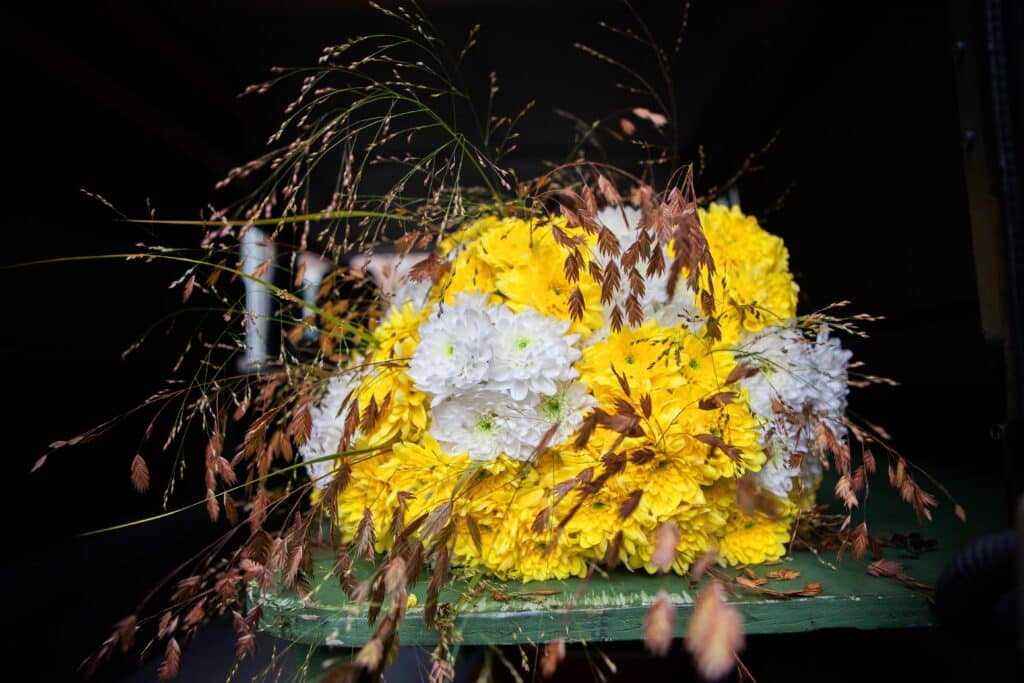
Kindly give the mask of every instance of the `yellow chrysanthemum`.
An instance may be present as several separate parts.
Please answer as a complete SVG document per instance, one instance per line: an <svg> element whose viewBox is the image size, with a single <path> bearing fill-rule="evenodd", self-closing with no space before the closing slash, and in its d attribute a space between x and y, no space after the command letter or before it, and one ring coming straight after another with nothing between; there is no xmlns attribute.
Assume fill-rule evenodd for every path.
<svg viewBox="0 0 1024 683"><path fill-rule="evenodd" d="M586 575L588 564L604 560L614 537L620 534L619 559L629 568L651 570L657 529L670 520L681 530L673 570L683 573L698 556L713 550L730 564L763 562L781 557L796 510L813 503L813 491L794 491L789 501L778 501L782 516L744 515L736 498L736 480L764 464L762 421L751 412L747 390L726 380L738 364L732 350L740 335L795 316L796 292L782 241L736 210L713 205L700 215L717 268L715 297L721 341L685 325L665 327L655 319L611 333L599 283L592 279L586 260L595 258L595 238L556 219L554 223L499 217L481 218L442 240L440 248L449 263L423 307L392 308L373 332L377 344L364 358L369 370L353 394L361 411L358 447L381 446L381 453L354 458L349 484L338 503L345 530L353 533L368 510L376 532L376 550L385 551L393 540L388 530L398 514L406 523L449 505L455 564L483 568L500 578L530 580ZM580 442L564 433L524 463L502 455L484 462L445 452L431 435L431 396L415 387L406 369L419 344L421 327L438 303L453 305L457 294L482 293L488 306L502 304L518 315L528 308L568 324L579 354L572 383L603 416ZM578 277L566 278L567 258L575 252L552 234L552 224L578 242ZM577 287L582 295L582 320L570 316L569 296ZM435 401L459 401L458 391L434 396ZM442 346L437 362L447 362ZM456 352L457 333L448 353Z"/></svg>
<svg viewBox="0 0 1024 683"><path fill-rule="evenodd" d="M770 325L792 320L796 313L798 288L788 268L788 252L781 238L771 234L761 228L754 217L743 214L738 208L712 204L706 209L700 209L700 219L716 266L717 274L715 297L723 341L735 341L743 330L756 331Z"/></svg>
<svg viewBox="0 0 1024 683"><path fill-rule="evenodd" d="M791 527L793 519L790 514L774 518L759 512L748 515L734 506L718 546L718 553L721 559L731 565L756 564L778 560L786 554L786 544L790 539Z"/></svg>

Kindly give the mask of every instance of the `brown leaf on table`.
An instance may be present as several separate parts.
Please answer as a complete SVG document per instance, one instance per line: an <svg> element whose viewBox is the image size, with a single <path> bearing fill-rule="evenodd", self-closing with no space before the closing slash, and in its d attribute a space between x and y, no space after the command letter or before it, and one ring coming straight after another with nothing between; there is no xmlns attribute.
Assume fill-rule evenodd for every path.
<svg viewBox="0 0 1024 683"><path fill-rule="evenodd" d="M767 588L762 585L763 580L755 580L745 576L737 576L735 579L736 583L747 589L769 597L784 599L799 597L815 597L821 593L822 587L820 583L814 582L806 584L804 588L780 591Z"/></svg>
<svg viewBox="0 0 1024 683"><path fill-rule="evenodd" d="M901 573L903 569L902 565L894 561L882 559L870 563L867 568L868 573L877 577L892 577Z"/></svg>
<svg viewBox="0 0 1024 683"><path fill-rule="evenodd" d="M176 638L171 637L169 641L165 653L165 657L157 673L159 679L164 681L173 679L177 676L180 668L181 650Z"/></svg>
<svg viewBox="0 0 1024 683"><path fill-rule="evenodd" d="M149 488L150 478L148 468L143 458L137 454L134 458L131 464L131 481L133 486L139 493L143 493Z"/></svg>
<svg viewBox="0 0 1024 683"><path fill-rule="evenodd" d="M742 616L735 606L724 603L722 599L723 589L722 584L716 580L707 585L698 597L686 634L686 649L693 655L695 665L701 676L708 680L715 680L721 678L731 671L735 662L735 656L744 647L744 638L742 630Z"/></svg>
<svg viewBox="0 0 1024 683"><path fill-rule="evenodd" d="M655 600L648 610L644 620L644 643L648 651L657 656L665 656L671 648L673 636L676 608L672 603L666 591L660 589Z"/></svg>
<svg viewBox="0 0 1024 683"><path fill-rule="evenodd" d="M659 526L655 535L655 546L651 558L651 564L660 571L665 572L669 571L677 556L677 547L682 535L677 522L673 520L668 520Z"/></svg>
<svg viewBox="0 0 1024 683"><path fill-rule="evenodd" d="M791 580L799 578L802 574L798 571L784 568L766 572L766 578L774 580Z"/></svg>
<svg viewBox="0 0 1024 683"><path fill-rule="evenodd" d="M546 644L540 665L540 669L542 677L549 678L553 676L558 666L564 659L566 655L566 644L564 638L559 638L547 644Z"/></svg>

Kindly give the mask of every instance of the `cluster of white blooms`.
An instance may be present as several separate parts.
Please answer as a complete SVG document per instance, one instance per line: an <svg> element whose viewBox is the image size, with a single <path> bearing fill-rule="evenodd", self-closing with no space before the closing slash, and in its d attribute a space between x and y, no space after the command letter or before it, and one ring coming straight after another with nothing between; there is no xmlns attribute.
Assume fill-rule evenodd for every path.
<svg viewBox="0 0 1024 683"><path fill-rule="evenodd" d="M335 467L336 461L330 457L338 453L344 430L343 402L359 384L365 375L363 371L348 370L330 378L324 396L310 409L311 427L309 438L299 449L300 456L306 464L306 471L314 485L323 489L329 482L331 473Z"/></svg>
<svg viewBox="0 0 1024 683"><path fill-rule="evenodd" d="M576 346L579 336L566 334L570 323L543 315L529 307L517 313L503 305L488 305L484 295L460 294L451 306L436 305L429 318L420 328L420 342L409 363L408 373L416 388L430 395L433 417L429 433L451 454L465 453L477 460L493 459L502 453L516 459L527 459L543 440L553 445L565 440L582 422L582 411L597 404L582 385L573 381L579 376L573 365L581 355Z"/></svg>
<svg viewBox="0 0 1024 683"><path fill-rule="evenodd" d="M692 333L698 333L707 322L700 310L694 294L683 282L678 284L670 297L668 290L668 267L660 274L653 274L645 279L645 291L640 300L645 319L655 319L660 325L668 327L684 324ZM611 231L618 238L620 250L624 253L638 238L642 215L640 210L626 205L618 207L607 207L599 211L597 220ZM616 298L607 305L609 309L615 305L623 307L629 292L627 288L620 288ZM610 258L598 252L596 256L602 268L607 266Z"/></svg>
<svg viewBox="0 0 1024 683"><path fill-rule="evenodd" d="M777 495L784 496L791 490L793 477L799 476L808 487L820 472L820 463L810 453L815 438L814 424L820 420L841 439L845 437L845 428L840 420L847 407L847 368L852 352L841 348L838 340L829 337L827 329L822 329L814 341L808 340L798 328L774 325L754 335L741 344L740 354L748 357L748 362L760 369L759 373L741 381L748 391L751 412L762 419L766 440L765 447L770 459L762 470L754 475L760 487ZM789 463L794 453L805 454L800 464L794 466ZM787 415L802 415L802 420L795 424ZM785 411L778 413L772 405L777 401Z"/></svg>

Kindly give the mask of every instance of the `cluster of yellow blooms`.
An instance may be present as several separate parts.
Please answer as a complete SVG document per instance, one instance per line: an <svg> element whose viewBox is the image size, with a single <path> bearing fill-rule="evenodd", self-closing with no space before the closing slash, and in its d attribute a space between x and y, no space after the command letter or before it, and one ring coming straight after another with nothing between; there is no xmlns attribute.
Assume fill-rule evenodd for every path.
<svg viewBox="0 0 1024 683"><path fill-rule="evenodd" d="M398 513L407 523L450 502L455 564L483 568L499 577L529 580L586 575L588 564L604 560L614 536L620 531L619 561L631 568L655 571L651 561L657 527L673 519L681 532L673 570L683 573L699 555L713 550L729 565L772 561L783 556L796 512L813 492L796 486L789 498L778 498L775 514L743 510L737 499L737 481L766 462L763 421L752 413L743 386L723 384L741 360L735 350L742 336L795 318L797 288L789 271L784 244L737 209L712 205L699 215L716 267L714 293L718 335L707 334L707 327L651 317L638 326L612 330L601 285L586 268L570 283L563 267L570 250L552 236L551 222L492 217L479 220L446 239L438 249L449 265L423 302L397 301L373 331L378 344L363 358L351 401L380 408L375 421L350 444L356 448L385 447L355 464L338 504L343 528L355 530L368 510L375 524L377 551L386 551L394 537L385 531ZM418 388L407 370L420 342L421 325L463 295L476 293L489 305L503 305L517 315L529 309L566 324L579 356L573 365L593 407L607 415L632 411L639 419L637 428L624 434L599 423L585 440L574 434L560 443L546 443L528 458L496 457L484 460L440 444L432 433L432 396ZM570 316L569 295L577 286L583 297L582 315ZM594 261L600 258L595 237L579 232ZM736 394L710 408L704 400L726 390ZM559 414L558 395L542 399L541 408ZM680 278L680 296L693 297L685 282ZM569 232L562 218L553 223Z"/></svg>

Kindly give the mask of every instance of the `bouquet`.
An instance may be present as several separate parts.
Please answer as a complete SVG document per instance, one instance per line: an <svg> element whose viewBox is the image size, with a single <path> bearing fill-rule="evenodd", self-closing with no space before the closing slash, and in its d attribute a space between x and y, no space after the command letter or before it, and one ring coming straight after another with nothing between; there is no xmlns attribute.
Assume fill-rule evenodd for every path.
<svg viewBox="0 0 1024 683"><path fill-rule="evenodd" d="M205 621L232 612L242 658L252 653L262 614L259 598L279 591L310 594L315 555L329 548L333 573L377 629L345 671L379 671L394 650L416 581L428 581L423 619L439 631L433 678L451 678L453 606L441 603L441 590L454 578L492 577L522 581L589 577L609 570L717 576L715 568L778 561L814 530L830 533L828 547L862 555L870 543L866 523L853 524L853 511L882 450L894 485L923 518L936 503L877 429L853 423L846 415L848 387L883 379L850 375L851 358L834 333L858 334L868 315L842 316L833 308L800 315L786 245L713 187L699 193L700 167L680 163L670 132L678 115L674 98L653 88L647 93L657 109L637 105L610 118L617 135L645 155L636 173L586 157L588 131L575 140L574 157L533 179L519 179L509 162L521 116L492 115L496 84L488 89L486 117L463 112L474 101L453 71L475 40L453 57L418 8L378 7L400 26L395 33L361 36L325 50L317 67L277 71L273 81L251 87L255 94L294 78L301 84L266 155L232 171L224 185L265 177L258 189L198 222L205 232L196 256L156 247L138 256L183 263L182 295L222 302L234 339L202 347L202 379L153 398L180 405L166 442L198 423L208 437L199 468L210 518L226 518L235 541L182 568L171 603L161 610L156 639L165 648L161 676L174 677L184 644ZM730 671L742 640L739 616L715 580L704 589L688 631L688 646L706 677ZM664 592L652 604L644 637L650 651L664 655L671 643L673 606ZM830 521L814 503L824 470L832 468L844 514ZM141 618L135 613L121 622L90 664L133 642ZM253 348L274 319L282 328L279 350L267 358ZM652 46L668 92L679 40L669 49ZM141 492L150 486L146 458L132 459L132 481ZM546 650L544 671L553 672L565 650L561 639ZM248 297L228 294L238 279L246 283ZM480 124L474 133L458 126L467 119ZM429 151L411 153L421 139Z"/></svg>
<svg viewBox="0 0 1024 683"><path fill-rule="evenodd" d="M796 285L788 270L785 246L737 209L714 204L704 210L677 191L660 198L650 186L637 187L638 208L628 205L601 175L598 193L586 192L580 206L553 217L483 217L449 235L398 287L365 355L356 356L320 384L323 395L312 406L310 437L299 450L328 505L336 504L343 539L386 553L395 537L369 530L429 519L429 537L444 532L452 563L525 580L585 576L590 562L620 563L634 569L686 571L697 557L712 551L728 564L757 564L783 556L798 511L810 508L828 449L844 449L848 354L820 321L796 318ZM656 548L662 536L675 542Z"/></svg>

